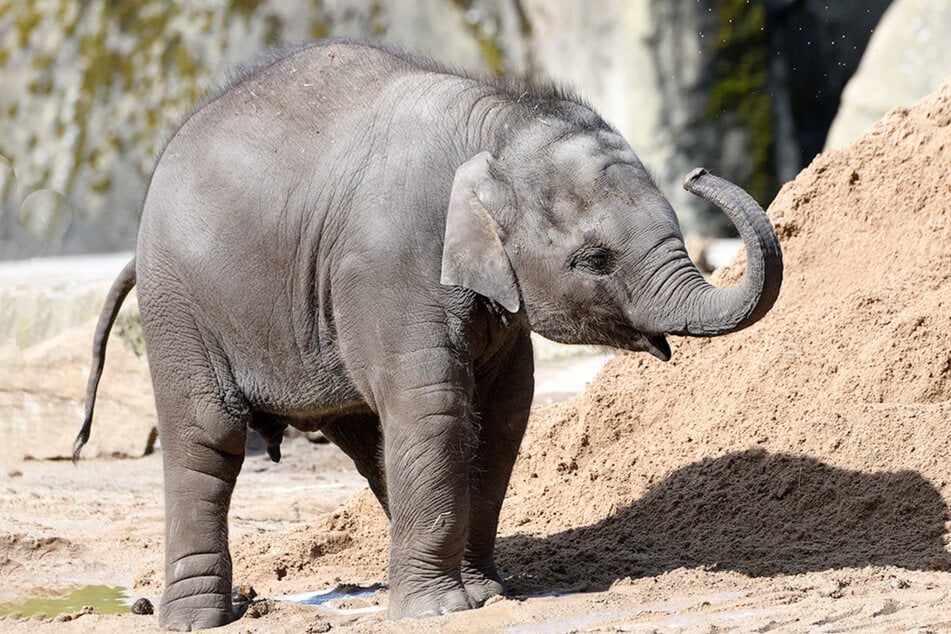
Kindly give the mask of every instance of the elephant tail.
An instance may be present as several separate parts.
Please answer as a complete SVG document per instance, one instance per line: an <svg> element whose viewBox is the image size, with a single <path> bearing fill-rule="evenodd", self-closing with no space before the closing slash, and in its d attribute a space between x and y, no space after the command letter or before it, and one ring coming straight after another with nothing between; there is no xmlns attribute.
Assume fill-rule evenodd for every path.
<svg viewBox="0 0 951 634"><path fill-rule="evenodd" d="M97 390L104 367L106 349L109 335L123 301L136 283L136 275L135 270L136 260L134 258L127 263L113 283L108 293L95 330L92 354L93 360L87 384L85 406L85 417L80 431L74 443L72 458L74 462L78 459L83 447L89 439Z"/></svg>

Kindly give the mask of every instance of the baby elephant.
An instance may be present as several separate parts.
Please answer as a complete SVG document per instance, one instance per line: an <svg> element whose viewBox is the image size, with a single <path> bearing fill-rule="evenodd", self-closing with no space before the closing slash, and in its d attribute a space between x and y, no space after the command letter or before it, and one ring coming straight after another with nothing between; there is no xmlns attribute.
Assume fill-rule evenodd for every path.
<svg viewBox="0 0 951 634"><path fill-rule="evenodd" d="M352 458L391 520L389 615L394 618L440 614L479 606L505 589L493 560L499 512L528 417L534 387L530 330L560 342L605 345L670 358L666 334L708 336L735 332L763 318L780 292L783 262L776 234L763 210L739 188L698 168L686 178L685 188L725 209L745 241L749 264L741 284L724 290L710 286L688 259L675 215L626 141L583 102L560 89L479 79L377 44L334 40L313 42L271 57L233 80L189 116L169 141L155 167L144 203L136 253L110 291L97 327L85 418L75 453L86 443L109 330L124 296L136 284L163 446L166 507L166 585L158 616L165 628L185 630L217 626L233 620L227 514L249 427L260 432L278 461L283 429L320 430Z"/></svg>

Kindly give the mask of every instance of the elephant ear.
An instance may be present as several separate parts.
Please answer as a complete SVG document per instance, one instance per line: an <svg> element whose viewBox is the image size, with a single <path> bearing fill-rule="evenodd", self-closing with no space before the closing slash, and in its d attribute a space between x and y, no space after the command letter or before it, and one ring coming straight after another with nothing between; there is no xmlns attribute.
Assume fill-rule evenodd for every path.
<svg viewBox="0 0 951 634"><path fill-rule="evenodd" d="M492 179L488 169L493 156L483 151L459 167L455 175L448 209L442 261L441 284L465 287L496 302L512 313L518 312L521 304L514 271L504 250L495 219L477 194L480 185Z"/></svg>

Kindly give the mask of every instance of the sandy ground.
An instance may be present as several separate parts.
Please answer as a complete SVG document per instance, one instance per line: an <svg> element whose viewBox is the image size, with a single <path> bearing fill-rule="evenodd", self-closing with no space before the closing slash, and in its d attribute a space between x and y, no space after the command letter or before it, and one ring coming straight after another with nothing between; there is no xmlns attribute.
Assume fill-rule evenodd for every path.
<svg viewBox="0 0 951 634"><path fill-rule="evenodd" d="M769 211L783 244L787 273L779 303L764 321L734 336L702 340L673 340L674 359L666 365L641 355L622 354L610 361L581 396L535 409L500 520L497 560L513 595L474 611L417 621L386 621L386 589L307 606L278 598L351 584L384 584L388 526L342 453L300 437L287 440L278 466L259 454L248 456L230 510L235 581L253 586L261 599L223 632L807 632L951 632L951 433L951 171L951 84L913 107L897 109L852 147L822 155L777 197ZM0 423L9 437L0 479L0 602L99 583L128 587L130 598L157 599L161 589L162 528L161 453L131 459L150 426L148 408L141 363L121 345L109 354L124 374L104 377L103 410L85 459L77 466L63 459L78 421L88 335L78 332L16 354L0 370ZM157 630L155 617L77 611L51 619L0 619L0 630L15 632L144 632ZM743 256L713 277L720 284L734 284L743 272ZM539 404L571 395L556 381ZM132 441L121 439L123 429L137 429Z"/></svg>
<svg viewBox="0 0 951 634"><path fill-rule="evenodd" d="M358 632L556 632L589 631L634 632L871 631L918 632L951 630L951 586L946 572L908 570L898 566L838 567L807 573L753 576L712 566L680 567L657 574L595 580L593 589L582 589L587 579L577 579L578 590L553 597L540 593L497 601L477 611L419 621L388 622L381 610L360 613L360 609L386 606L385 589L364 599L338 599L320 607L268 600L253 609L269 612L257 619L247 616L220 631L233 632L316 632L337 629ZM159 592L155 572L161 565L163 519L160 452L140 459L93 459L74 465L67 461L27 461L15 472L0 476L0 564L4 577L0 601L27 596L55 596L59 591L90 584L120 585L129 588L130 598L148 597L156 603ZM342 454L333 447L296 439L286 442L283 462L274 465L263 455L250 455L238 482L231 511L231 530L235 542L254 534L265 541L295 529L307 531L312 519L337 507L364 485ZM153 616L83 614L79 611L52 619L0 619L0 632L145 632L159 630ZM259 579L252 584L265 599L326 589L340 582L369 584L386 581L380 576L368 579L364 570L335 567L320 574L285 582ZM518 573L501 560L508 573Z"/></svg>

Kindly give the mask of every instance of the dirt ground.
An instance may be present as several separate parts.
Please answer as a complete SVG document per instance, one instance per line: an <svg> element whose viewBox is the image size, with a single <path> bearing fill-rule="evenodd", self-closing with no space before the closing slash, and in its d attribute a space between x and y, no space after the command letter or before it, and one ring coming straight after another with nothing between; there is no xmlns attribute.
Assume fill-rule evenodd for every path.
<svg viewBox="0 0 951 634"><path fill-rule="evenodd" d="M286 441L283 462L274 466L262 454L248 456L230 511L235 581L252 585L263 599L223 632L491 632L768 632L951 632L951 434L951 84L917 104L894 111L853 146L821 155L777 196L769 211L782 241L787 275L780 300L767 318L746 331L722 338L671 341L675 357L667 365L642 355L618 354L581 396L535 409L503 511L497 558L513 594L478 610L419 621L385 621L386 588L313 606L275 599L347 584L384 583L388 526L346 459L336 449L297 438ZM105 447L76 465L57 459L9 460L0 476L0 601L94 583L119 584L155 602L161 592L162 506L160 452L137 459L111 457L106 445L116 429L108 416L92 430ZM157 629L154 617L80 612L53 620L0 618L0 631L143 632ZM6 389L7 411L22 427L39 405ZM743 256L714 276L718 284L734 284L743 272ZM117 396L114 414L138 415Z"/></svg>
<svg viewBox="0 0 951 634"><path fill-rule="evenodd" d="M584 534L600 530L590 525L580 527L579 544L567 548L558 537L511 535L502 538L503 552L523 547L554 550L547 557L564 562L581 556L593 570L555 584L560 596L551 596L543 579L528 581L532 591L493 603L477 611L424 620L388 623L382 610L363 612L359 609L386 606L385 589L365 598L337 600L318 607L265 600L267 614L258 618L244 617L221 632L316 632L336 630L359 632L401 632L741 631L939 631L951 628L951 600L947 573L910 569L901 565L864 565L845 561L798 574L785 570L761 576L708 564L664 566L618 572L610 552L589 552ZM4 580L0 599L57 594L58 590L98 583L131 587L130 598L149 597L156 605L160 593L163 519L160 452L141 459L93 459L74 465L67 461L28 461L0 483L0 565ZM335 517L333 511L365 485L337 449L297 439L286 443L284 460L275 466L263 455L250 456L238 482L231 513L231 529L236 551L236 582L250 582L262 597L272 598L329 588L341 582L368 585L383 581L384 552L374 553L364 565L317 565L282 578L260 572L307 560L298 549L336 543L346 549L346 530L330 531L326 524L356 509L377 514L366 492ZM54 619L0 619L0 632L157 632L154 616L84 614L79 611ZM499 560L510 574L521 571L502 555ZM374 523L385 533L381 513Z"/></svg>

